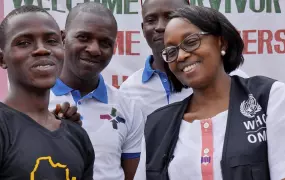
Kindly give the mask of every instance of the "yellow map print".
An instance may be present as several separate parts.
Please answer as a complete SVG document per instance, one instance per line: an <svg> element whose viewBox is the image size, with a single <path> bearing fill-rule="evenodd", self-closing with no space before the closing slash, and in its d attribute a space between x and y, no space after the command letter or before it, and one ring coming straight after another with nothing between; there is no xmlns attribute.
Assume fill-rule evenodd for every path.
<svg viewBox="0 0 285 180"><path fill-rule="evenodd" d="M71 177L71 179L69 177L69 170L66 165L63 165L59 163L54 163L51 157L49 156L45 156L47 157L41 157L36 160L36 164L32 172L31 171L30 180L35 180L35 177L34 177L37 170L39 166L41 161L48 161L50 165L54 168L64 168L66 173L65 172L66 176L65 180L72 180L76 180L76 177Z"/></svg>

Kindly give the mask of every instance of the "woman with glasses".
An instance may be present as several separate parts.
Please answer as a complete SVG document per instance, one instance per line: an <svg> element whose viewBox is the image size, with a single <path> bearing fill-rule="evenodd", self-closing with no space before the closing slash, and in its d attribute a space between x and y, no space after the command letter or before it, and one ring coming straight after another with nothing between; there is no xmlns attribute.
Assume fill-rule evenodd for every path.
<svg viewBox="0 0 285 180"><path fill-rule="evenodd" d="M285 179L285 147L282 143L285 136L285 84L266 77L257 76L245 79L237 76L227 75L243 63L243 42L234 26L220 13L213 9L195 6L191 6L175 11L170 17L171 19L166 28L164 38L165 48L162 52L162 56L167 63L167 73L172 83L172 91L179 92L184 87L193 88L193 94L189 94L189 97L180 102L174 103L161 108L149 115L145 128L145 138L139 167L135 179L160 180L249 180L276 180Z"/></svg>

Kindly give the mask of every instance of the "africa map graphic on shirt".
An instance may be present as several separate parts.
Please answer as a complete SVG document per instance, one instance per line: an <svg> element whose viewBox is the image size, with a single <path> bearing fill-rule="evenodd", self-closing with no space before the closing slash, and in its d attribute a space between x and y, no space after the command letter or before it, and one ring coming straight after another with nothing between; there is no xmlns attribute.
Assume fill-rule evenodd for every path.
<svg viewBox="0 0 285 180"><path fill-rule="evenodd" d="M118 125L116 124L121 123L125 123L125 119L121 118L122 117L117 116L117 109L113 108L112 107L110 114L106 114L100 115L100 119L104 120L108 120L112 123L113 129L118 129Z"/></svg>
<svg viewBox="0 0 285 180"><path fill-rule="evenodd" d="M35 174L37 170L38 169L41 162L44 161L48 161L48 162L52 168L60 168L65 169L65 179L63 180L76 180L76 177L72 177L70 178L69 176L70 172L68 168L67 169L67 165L65 165L58 163L54 163L51 157L52 156L48 156L44 157L41 157L36 160L36 163L34 168L30 175L30 180L35 180Z"/></svg>

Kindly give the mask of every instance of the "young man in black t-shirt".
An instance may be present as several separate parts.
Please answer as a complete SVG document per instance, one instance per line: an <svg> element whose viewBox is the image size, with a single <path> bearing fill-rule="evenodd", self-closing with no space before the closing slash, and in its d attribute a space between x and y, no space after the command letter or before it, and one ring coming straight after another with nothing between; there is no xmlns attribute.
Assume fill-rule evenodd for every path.
<svg viewBox="0 0 285 180"><path fill-rule="evenodd" d="M61 36L60 30L55 20L44 9L34 6L23 6L9 13L0 25L0 47L2 50L0 53L0 66L8 71L8 75L10 84L10 92L4 103L0 103L0 179L3 180L68 180L86 180L93 179L94 150L87 134L80 126L74 123L58 119L48 110L50 88L55 84L56 77L63 51Z"/></svg>

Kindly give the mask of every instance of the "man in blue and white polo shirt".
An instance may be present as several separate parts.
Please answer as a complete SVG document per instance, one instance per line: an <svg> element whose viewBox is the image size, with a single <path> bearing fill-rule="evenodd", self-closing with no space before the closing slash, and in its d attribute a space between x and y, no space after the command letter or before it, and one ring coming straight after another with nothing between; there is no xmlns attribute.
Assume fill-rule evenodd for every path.
<svg viewBox="0 0 285 180"><path fill-rule="evenodd" d="M56 104L67 101L71 104L77 106L78 110L82 117L83 126L89 135L95 150L94 179L99 180L116 180L133 179L139 161L140 153L140 148L143 132L144 122L141 110L136 106L135 102L122 96L118 90L105 84L104 80L100 73L109 63L112 57L117 33L117 24L112 12L99 3L90 2L79 5L72 9L67 18L65 29L65 33L63 34L65 47L65 58L62 72L59 79L57 79L56 84L52 89L50 106L50 110L54 108ZM74 149L69 149L66 151L74 151Z"/></svg>
<svg viewBox="0 0 285 180"><path fill-rule="evenodd" d="M120 90L126 95L141 102L143 112L145 116L149 115L151 113L155 110L168 104L180 101L189 96L192 92L191 88L187 89L183 89L181 93L171 93L170 84L167 76L165 72L165 62L161 56L161 52L164 48L164 31L167 24L169 20L167 15L176 9L184 7L189 5L189 0L145 0L142 6L142 18L143 16L142 29L143 33L149 46L152 50L153 55L149 56L146 60L145 67L139 70L129 77L126 81L122 83ZM243 77L248 77L245 73L238 69L230 74L233 75L237 75Z"/></svg>

